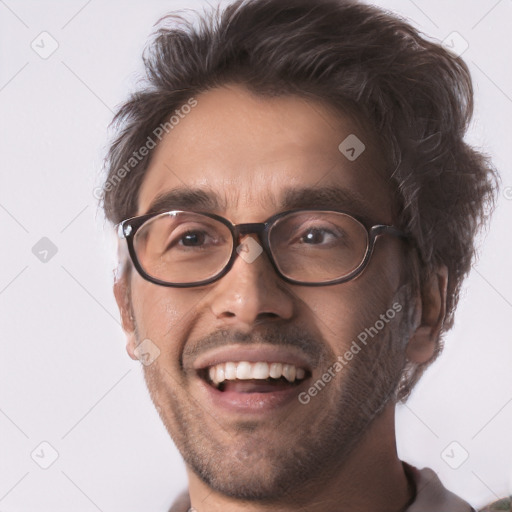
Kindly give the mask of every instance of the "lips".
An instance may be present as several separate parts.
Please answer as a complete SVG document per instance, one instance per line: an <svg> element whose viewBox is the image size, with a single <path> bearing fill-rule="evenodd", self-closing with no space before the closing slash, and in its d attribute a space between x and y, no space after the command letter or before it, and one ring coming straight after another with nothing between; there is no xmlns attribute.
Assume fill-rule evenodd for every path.
<svg viewBox="0 0 512 512"><path fill-rule="evenodd" d="M310 378L313 366L301 352L293 348L260 345L249 347L239 347L233 346L217 348L197 358L192 365L201 381L201 392L205 394L205 399L216 407L242 412L258 412L271 410L283 405L297 396L304 382Z"/></svg>

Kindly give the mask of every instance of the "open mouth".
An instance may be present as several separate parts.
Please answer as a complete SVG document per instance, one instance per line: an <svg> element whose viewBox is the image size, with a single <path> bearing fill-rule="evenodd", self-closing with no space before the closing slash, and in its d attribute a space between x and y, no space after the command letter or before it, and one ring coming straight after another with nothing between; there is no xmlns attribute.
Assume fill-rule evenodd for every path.
<svg viewBox="0 0 512 512"><path fill-rule="evenodd" d="M271 393L296 387L310 376L309 370L289 363L260 361L256 362L240 361L227 361L198 370L199 376L211 386L222 392L247 393Z"/></svg>

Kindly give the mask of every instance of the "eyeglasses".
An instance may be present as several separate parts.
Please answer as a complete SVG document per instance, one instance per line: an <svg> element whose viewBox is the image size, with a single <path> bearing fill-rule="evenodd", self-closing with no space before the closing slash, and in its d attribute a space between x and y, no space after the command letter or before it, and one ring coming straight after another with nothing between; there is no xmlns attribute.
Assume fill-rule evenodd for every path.
<svg viewBox="0 0 512 512"><path fill-rule="evenodd" d="M127 240L129 253L134 266L143 278L158 285L181 288L201 286L215 282L229 272L239 254L249 263L264 251L276 272L282 279L292 284L308 286L322 286L343 283L356 277L364 270L370 260L377 237L386 234L408 239L406 234L393 226L380 224L369 227L365 222L344 211L313 209L297 209L280 213L271 217L264 222L233 225L229 220L215 214L178 210L143 215L122 221L118 226L118 236ZM241 243L242 236L256 233L261 245L254 240Z"/></svg>

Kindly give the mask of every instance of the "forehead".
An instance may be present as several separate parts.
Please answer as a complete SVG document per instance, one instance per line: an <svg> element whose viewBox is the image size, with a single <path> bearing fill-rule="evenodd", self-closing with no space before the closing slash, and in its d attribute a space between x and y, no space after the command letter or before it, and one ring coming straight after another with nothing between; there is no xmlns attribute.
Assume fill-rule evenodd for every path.
<svg viewBox="0 0 512 512"><path fill-rule="evenodd" d="M384 222L391 222L391 187L385 176L382 156L368 134L350 117L334 111L319 101L306 100L298 96L260 97L237 84L208 91L195 97L197 104L186 114L182 114L154 151L139 194L138 215L146 213L156 207L183 208L189 205L226 215L234 222L258 222L290 205L297 207L323 206L309 203L330 198L325 207L343 209L360 209L355 213Z"/></svg>

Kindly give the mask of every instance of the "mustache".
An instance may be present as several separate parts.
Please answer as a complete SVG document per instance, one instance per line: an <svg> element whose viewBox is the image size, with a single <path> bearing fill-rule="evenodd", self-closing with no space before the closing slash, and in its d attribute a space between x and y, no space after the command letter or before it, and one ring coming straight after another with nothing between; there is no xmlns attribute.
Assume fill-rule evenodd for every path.
<svg viewBox="0 0 512 512"><path fill-rule="evenodd" d="M305 354L313 368L317 367L319 363L327 359L327 344L320 335L311 335L305 328L297 326L279 327L272 327L260 328L250 332L244 332L240 330L233 330L221 329L186 345L182 354L182 362L193 360L208 351L219 347L223 347L235 344L240 345L253 345L257 344L266 345L291 347L299 350Z"/></svg>

